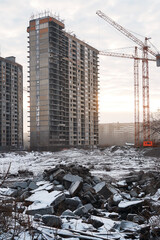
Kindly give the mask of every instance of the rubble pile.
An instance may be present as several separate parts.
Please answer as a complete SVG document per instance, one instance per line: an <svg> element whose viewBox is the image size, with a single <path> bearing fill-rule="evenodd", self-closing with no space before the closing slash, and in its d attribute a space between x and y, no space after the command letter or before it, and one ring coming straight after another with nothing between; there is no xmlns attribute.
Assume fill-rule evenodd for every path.
<svg viewBox="0 0 160 240"><path fill-rule="evenodd" d="M9 199L15 199L17 202L21 202L20 212L33 217L33 226L44 235L52 238L56 231L57 236L70 239L118 239L116 240L133 239L147 240L152 239L160 239L160 172L133 172L124 179L117 182L106 182L99 178L91 175L88 168L78 165L73 164L65 165L60 164L43 172L43 176L28 178L23 181L15 182L11 188L4 190L2 195L7 195ZM8 199L9 208L12 212L12 206ZM7 205L3 206L3 199L0 207L5 209ZM47 227L49 227L49 233ZM46 239L42 237L41 239Z"/></svg>

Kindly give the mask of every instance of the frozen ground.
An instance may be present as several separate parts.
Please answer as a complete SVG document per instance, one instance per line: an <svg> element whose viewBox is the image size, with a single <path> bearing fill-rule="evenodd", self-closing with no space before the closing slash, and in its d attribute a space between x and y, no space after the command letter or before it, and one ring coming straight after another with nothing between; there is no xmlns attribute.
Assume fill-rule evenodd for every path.
<svg viewBox="0 0 160 240"><path fill-rule="evenodd" d="M96 149L94 150L70 149L57 152L23 152L17 153L13 152L9 153L0 153L0 173L3 174L7 171L9 164L11 163L10 173L16 174L19 170L26 170L33 171L34 175L41 174L46 169L53 167L58 164L62 164L75 163L88 167L91 171L93 175L97 175L102 177L107 181L108 176L119 179L125 176L130 172L142 170L146 171L151 170L156 170L160 168L160 157L149 157L144 155L148 149L138 149L130 147L110 147L103 150Z"/></svg>

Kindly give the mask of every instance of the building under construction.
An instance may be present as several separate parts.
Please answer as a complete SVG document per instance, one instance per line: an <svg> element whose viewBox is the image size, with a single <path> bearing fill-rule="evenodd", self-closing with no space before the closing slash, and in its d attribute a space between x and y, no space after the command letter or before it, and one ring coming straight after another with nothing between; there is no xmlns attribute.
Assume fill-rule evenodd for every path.
<svg viewBox="0 0 160 240"><path fill-rule="evenodd" d="M84 42L76 38L76 36L68 33L64 30L65 24L58 19L48 16L31 19L27 30L29 34L29 65L30 101L30 145L32 150L53 150L66 147L80 147L93 146L98 144L98 51Z"/></svg>
<svg viewBox="0 0 160 240"><path fill-rule="evenodd" d="M22 149L23 145L23 73L22 66L15 62L15 56L4 58L0 57L0 150L11 150Z"/></svg>

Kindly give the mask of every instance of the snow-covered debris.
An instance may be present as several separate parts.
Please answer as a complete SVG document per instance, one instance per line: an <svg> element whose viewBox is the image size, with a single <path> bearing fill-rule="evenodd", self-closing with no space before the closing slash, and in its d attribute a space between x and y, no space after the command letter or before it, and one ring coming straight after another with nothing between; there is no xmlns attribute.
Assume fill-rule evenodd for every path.
<svg viewBox="0 0 160 240"><path fill-rule="evenodd" d="M159 231L153 232L155 226L150 230L150 226L145 225L155 212L159 217L160 197L160 175L158 171L151 171L155 162L154 160L143 162L143 154L138 150L126 147L125 148L116 147L112 148L108 148L102 151L98 150L91 151L72 149L54 153L26 153L21 155L13 154L12 162L15 168L11 168L7 181L3 185L10 188L1 188L0 191L0 208L5 214L10 208L10 215L15 214L14 202L21 202L17 208L22 214L34 215L32 224L35 234L39 233L42 240L44 236L49 239L53 239L54 236L71 239L121 239L148 239ZM6 162L3 154L2 160L7 170L7 165L11 158L11 154L6 154ZM22 164L24 162L24 167L21 172L18 168L16 173L16 163ZM35 176L27 173L32 171ZM83 166L78 165L79 161ZM2 220L4 215L0 215ZM26 230L26 235L30 232ZM20 234L16 236L24 236ZM38 225L35 224L38 220Z"/></svg>
<svg viewBox="0 0 160 240"><path fill-rule="evenodd" d="M126 209L126 208L140 205L143 201L144 200L137 200L135 201L121 201L118 205L119 209Z"/></svg>

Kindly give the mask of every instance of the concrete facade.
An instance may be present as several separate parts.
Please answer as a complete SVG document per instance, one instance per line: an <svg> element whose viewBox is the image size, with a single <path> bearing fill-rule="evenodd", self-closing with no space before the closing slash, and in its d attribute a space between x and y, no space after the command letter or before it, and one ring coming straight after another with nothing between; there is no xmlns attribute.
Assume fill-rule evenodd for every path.
<svg viewBox="0 0 160 240"><path fill-rule="evenodd" d="M27 30L29 34L29 61L30 103L30 141L31 149L38 150L54 150L58 148L71 147L81 147L97 145L99 140L98 139L98 51L84 42L69 34L64 29L64 25L61 21L49 16L30 20L29 26Z"/></svg>
<svg viewBox="0 0 160 240"><path fill-rule="evenodd" d="M15 62L15 56L4 58L0 57L0 150L13 150L22 149L23 145L23 70L21 65Z"/></svg>

